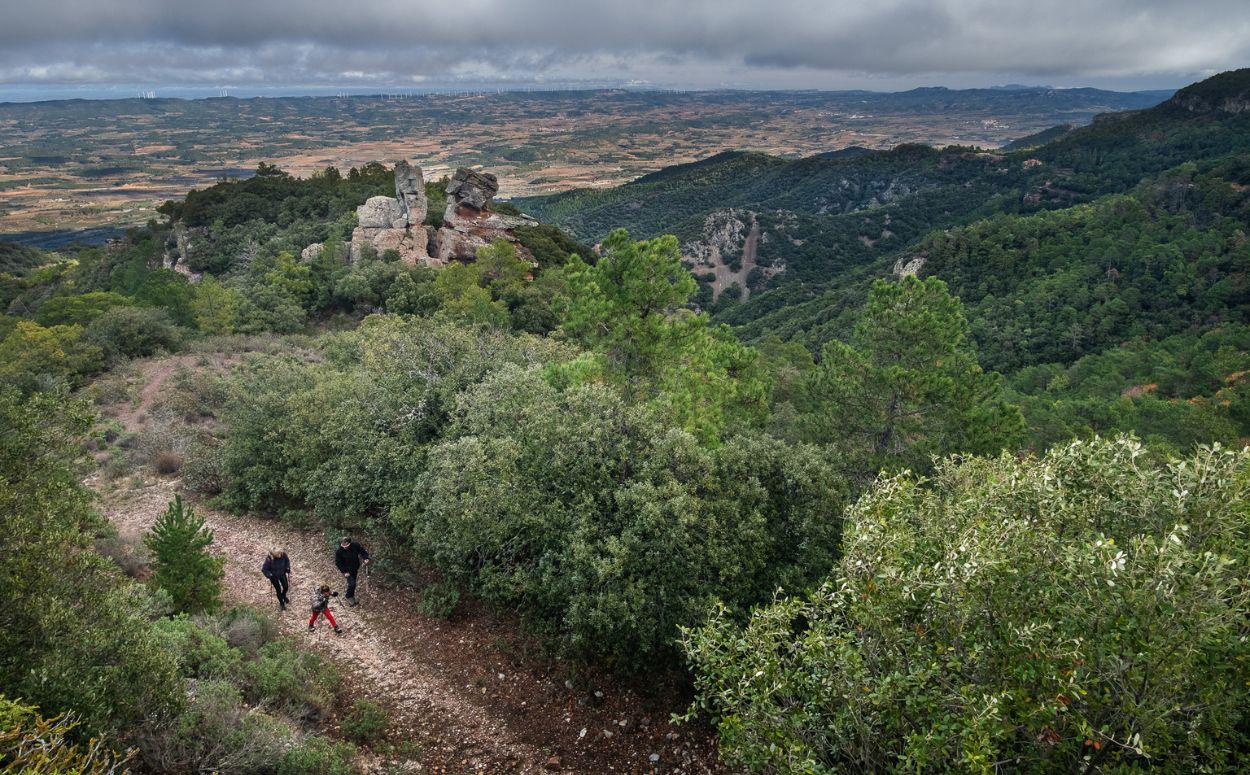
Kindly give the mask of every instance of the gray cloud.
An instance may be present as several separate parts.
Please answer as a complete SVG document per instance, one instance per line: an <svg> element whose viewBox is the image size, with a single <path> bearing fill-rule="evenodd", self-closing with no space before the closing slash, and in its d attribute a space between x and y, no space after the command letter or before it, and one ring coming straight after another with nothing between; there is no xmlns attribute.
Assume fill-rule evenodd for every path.
<svg viewBox="0 0 1250 775"><path fill-rule="evenodd" d="M1081 81L1172 80L1250 64L1250 5L1244 0L835 0L548 0L544 2L393 0L214 0L0 0L0 83L102 82L212 84L369 84L403 86L470 81L646 80L675 85L831 85L927 82L995 82L1007 74L1040 79Z"/></svg>

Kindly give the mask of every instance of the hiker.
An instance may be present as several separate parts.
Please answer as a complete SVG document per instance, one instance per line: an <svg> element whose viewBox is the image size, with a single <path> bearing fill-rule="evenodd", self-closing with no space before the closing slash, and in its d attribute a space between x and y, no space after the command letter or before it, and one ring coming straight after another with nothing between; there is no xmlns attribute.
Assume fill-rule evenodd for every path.
<svg viewBox="0 0 1250 775"><path fill-rule="evenodd" d="M357 602L355 594L358 573L362 565L369 563L369 555L365 548L358 543L352 540L350 536L343 536L335 553L335 560L336 566L346 579L345 600L349 606L355 606Z"/></svg>
<svg viewBox="0 0 1250 775"><path fill-rule="evenodd" d="M280 609L284 611L289 600L287 596L290 582L290 561L285 551L281 549L273 549L267 556L262 567L262 573L272 584L276 592Z"/></svg>
<svg viewBox="0 0 1250 775"><path fill-rule="evenodd" d="M338 592L332 592L329 586L323 584L314 591L311 602L311 616L309 620L308 629L310 633L315 631L315 622L319 616L324 616L331 625L335 634L341 634L342 630L335 620L329 608L330 597L337 596Z"/></svg>

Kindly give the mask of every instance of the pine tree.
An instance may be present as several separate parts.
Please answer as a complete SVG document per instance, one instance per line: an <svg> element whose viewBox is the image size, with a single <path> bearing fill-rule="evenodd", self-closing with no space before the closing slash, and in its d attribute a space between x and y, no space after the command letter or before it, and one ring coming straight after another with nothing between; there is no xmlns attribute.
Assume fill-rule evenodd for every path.
<svg viewBox="0 0 1250 775"><path fill-rule="evenodd" d="M944 282L934 277L923 281L910 277L898 282L877 281L848 343L832 342L823 351L821 365L806 378L806 399L809 411L804 420L808 440L831 444L838 448L850 475L866 483L881 470L927 470L932 457L956 453L992 454L1017 442L1023 433L1023 419L1018 408L1005 401L999 375L982 371L969 342L967 322L959 299L950 295Z"/></svg>
<svg viewBox="0 0 1250 775"><path fill-rule="evenodd" d="M145 538L145 543L153 554L155 570L154 579L156 585L170 594L176 610L195 614L218 608L224 560L207 554L207 547L213 542L213 533L189 505L184 507L180 496L176 496L165 513L159 517Z"/></svg>

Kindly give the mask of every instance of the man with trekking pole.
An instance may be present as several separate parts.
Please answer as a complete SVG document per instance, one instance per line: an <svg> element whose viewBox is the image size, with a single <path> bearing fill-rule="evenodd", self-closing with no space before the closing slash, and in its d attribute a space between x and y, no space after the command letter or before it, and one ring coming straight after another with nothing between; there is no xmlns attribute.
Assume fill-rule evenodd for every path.
<svg viewBox="0 0 1250 775"><path fill-rule="evenodd" d="M362 566L369 562L369 555L363 546L352 540L350 536L343 536L335 553L335 560L336 566L346 579L345 600L349 606L355 606L357 602L355 595L358 574Z"/></svg>

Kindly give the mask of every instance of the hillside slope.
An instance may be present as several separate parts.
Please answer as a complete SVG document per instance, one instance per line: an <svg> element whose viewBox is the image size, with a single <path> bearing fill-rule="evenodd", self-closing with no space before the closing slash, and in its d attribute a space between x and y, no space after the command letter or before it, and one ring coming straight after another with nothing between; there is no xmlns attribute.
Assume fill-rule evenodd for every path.
<svg viewBox="0 0 1250 775"><path fill-rule="evenodd" d="M1155 108L1103 115L1088 126L1066 132L1044 132L1019 149L990 152L954 147L938 150L912 145L852 156L828 154L790 161L755 154L725 153L697 163L670 168L616 189L568 192L554 197L518 200L522 208L585 239L599 239L611 228L624 227L636 236L676 233L693 263L729 209L759 220L759 264L775 271L757 274L748 285L756 293L746 307L729 312L718 306L725 321L742 325L780 308L814 299L811 283L840 283L846 272L896 255L932 230L949 228L994 215L1027 214L1089 202L1100 196L1128 191L1142 181L1188 161L1209 159L1250 150L1250 118L1243 109L1250 71L1236 71L1190 86Z"/></svg>

